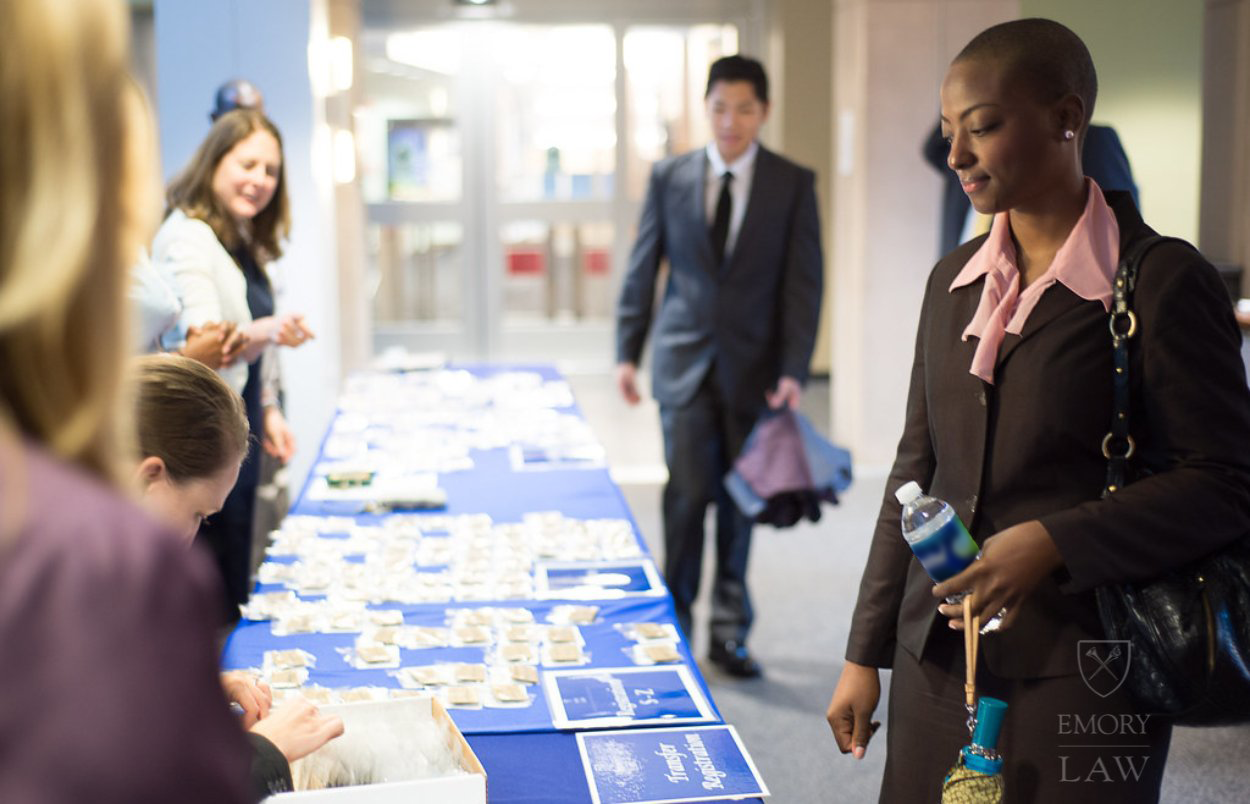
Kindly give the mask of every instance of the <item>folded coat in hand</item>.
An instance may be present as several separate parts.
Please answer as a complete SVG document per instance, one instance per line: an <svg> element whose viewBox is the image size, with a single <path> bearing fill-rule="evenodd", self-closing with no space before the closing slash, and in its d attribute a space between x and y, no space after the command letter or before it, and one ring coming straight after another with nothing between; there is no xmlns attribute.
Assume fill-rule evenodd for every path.
<svg viewBox="0 0 1250 804"><path fill-rule="evenodd" d="M836 493L848 489L852 479L850 452L824 439L802 414L786 409L780 412L767 413L756 423L732 469L724 479L727 491L743 513L755 520L782 527L790 527L805 515L814 522L820 518L820 501L837 502Z"/></svg>

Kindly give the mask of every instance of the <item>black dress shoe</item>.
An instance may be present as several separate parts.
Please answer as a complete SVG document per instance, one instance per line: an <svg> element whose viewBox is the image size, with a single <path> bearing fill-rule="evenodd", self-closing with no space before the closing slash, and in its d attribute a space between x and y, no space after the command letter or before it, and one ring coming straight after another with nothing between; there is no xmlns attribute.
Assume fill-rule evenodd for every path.
<svg viewBox="0 0 1250 804"><path fill-rule="evenodd" d="M709 660L729 675L740 678L756 678L762 676L762 667L750 654L744 645L731 640L724 643L713 643L709 650Z"/></svg>

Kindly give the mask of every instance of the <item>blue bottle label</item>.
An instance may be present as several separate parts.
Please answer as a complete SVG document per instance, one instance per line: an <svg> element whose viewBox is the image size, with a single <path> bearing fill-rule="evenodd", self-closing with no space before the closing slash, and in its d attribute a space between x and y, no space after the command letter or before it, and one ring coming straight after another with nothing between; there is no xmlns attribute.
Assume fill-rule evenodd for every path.
<svg viewBox="0 0 1250 804"><path fill-rule="evenodd" d="M934 532L914 542L910 546L926 571L935 582L941 582L957 574L970 565L977 555L979 548L957 516L952 516L937 527Z"/></svg>

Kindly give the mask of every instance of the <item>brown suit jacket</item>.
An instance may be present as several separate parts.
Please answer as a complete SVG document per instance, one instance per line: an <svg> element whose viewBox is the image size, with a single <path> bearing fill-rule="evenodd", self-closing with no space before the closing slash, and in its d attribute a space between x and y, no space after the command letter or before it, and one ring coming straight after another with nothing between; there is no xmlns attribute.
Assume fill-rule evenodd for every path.
<svg viewBox="0 0 1250 804"><path fill-rule="evenodd" d="M977 341L960 339L979 302L984 279L949 292L951 282L985 237L965 243L938 263L929 279L919 325L905 423L860 588L845 658L869 666L890 667L896 643L920 659L938 618L931 582L900 536L900 508L892 492L910 479L953 505L978 543L1007 527L1037 518L1045 525L1062 554L1066 567L1044 582L1022 608L1012 628L981 641L989 670L1007 679L1045 677L1078 673L1076 641L1103 638L1092 589L1108 581L1151 578L1224 546L1250 530L1250 395L1240 354L1241 336L1217 271L1193 250L1172 241L1152 249L1141 266L1134 304L1141 329L1132 346L1132 430L1138 445L1138 467L1153 474L1101 500L1107 464L1100 450L1112 407L1112 353L1106 312L1099 302L1084 301L1058 282L1046 290L1019 337L1008 335L999 353L993 386L968 373ZM1121 228L1121 250L1150 233L1127 193L1106 193Z"/></svg>

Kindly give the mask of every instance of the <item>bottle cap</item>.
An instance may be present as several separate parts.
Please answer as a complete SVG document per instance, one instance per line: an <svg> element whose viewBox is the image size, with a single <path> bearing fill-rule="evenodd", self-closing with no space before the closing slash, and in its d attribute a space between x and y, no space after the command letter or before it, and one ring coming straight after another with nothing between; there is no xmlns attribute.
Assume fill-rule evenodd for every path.
<svg viewBox="0 0 1250 804"><path fill-rule="evenodd" d="M905 505L922 495L922 491L918 483L914 481L910 481L905 484L895 491L895 497L900 504Z"/></svg>

